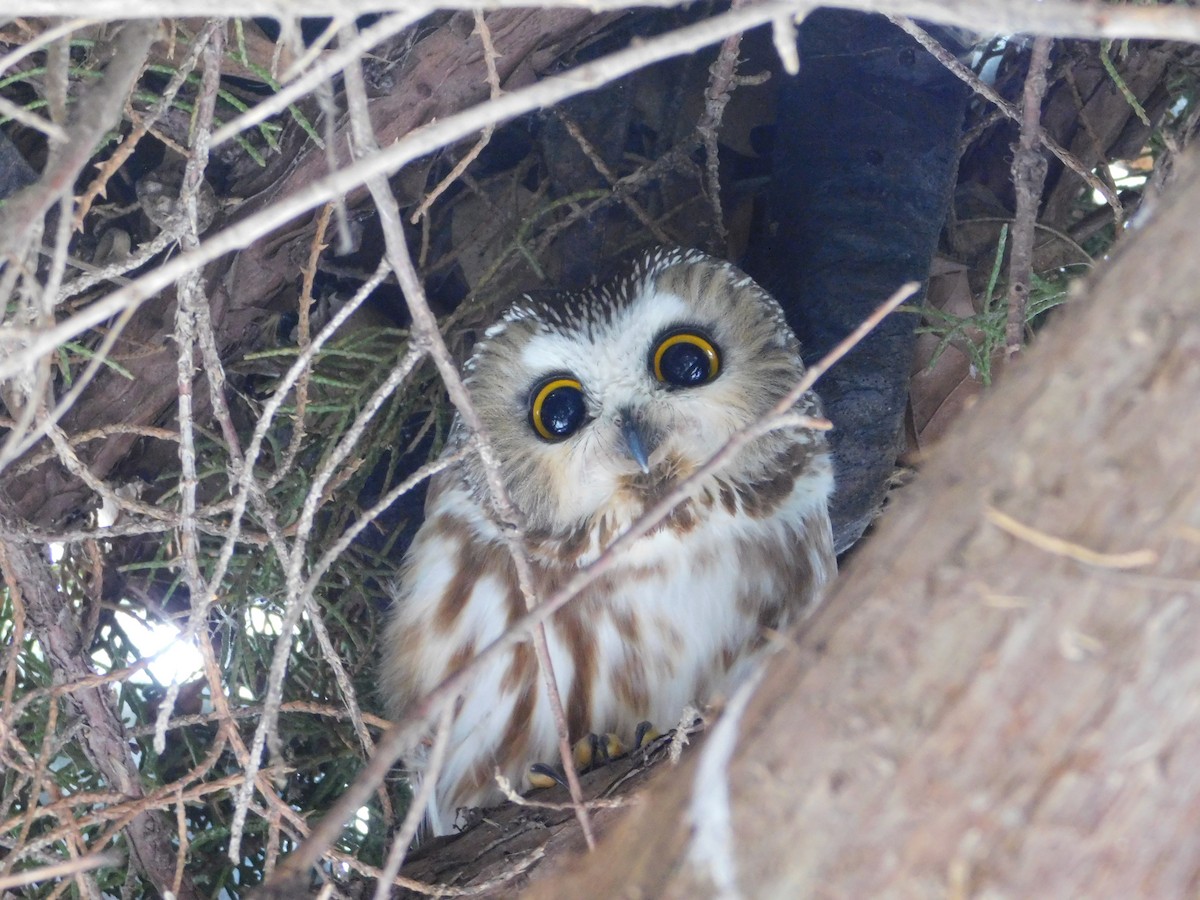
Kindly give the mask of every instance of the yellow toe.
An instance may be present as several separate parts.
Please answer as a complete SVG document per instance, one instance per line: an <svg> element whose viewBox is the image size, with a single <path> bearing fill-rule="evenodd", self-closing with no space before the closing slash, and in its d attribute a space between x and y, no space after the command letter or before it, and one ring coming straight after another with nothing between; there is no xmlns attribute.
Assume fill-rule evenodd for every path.
<svg viewBox="0 0 1200 900"><path fill-rule="evenodd" d="M527 780L532 789L545 789L559 785L563 785L565 781L562 775L557 772L552 766L541 763L535 763L530 766L527 773Z"/></svg>
<svg viewBox="0 0 1200 900"><path fill-rule="evenodd" d="M605 733L600 735L590 734L576 742L572 749L572 757L577 771L585 771L596 766L605 764L623 755L626 751L625 745L617 735L612 733Z"/></svg>
<svg viewBox="0 0 1200 900"><path fill-rule="evenodd" d="M663 734L648 721L643 721L637 727L634 741L635 749L642 749L663 735Z"/></svg>

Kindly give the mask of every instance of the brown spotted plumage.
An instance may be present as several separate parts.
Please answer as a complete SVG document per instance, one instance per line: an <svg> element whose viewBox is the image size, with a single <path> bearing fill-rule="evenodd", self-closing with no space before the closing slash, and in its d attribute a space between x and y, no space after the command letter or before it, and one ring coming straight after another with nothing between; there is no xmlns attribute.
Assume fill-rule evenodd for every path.
<svg viewBox="0 0 1200 900"><path fill-rule="evenodd" d="M737 268L697 252L664 250L647 254L623 278L585 293L517 301L485 335L465 369L472 399L490 434L508 493L523 517L537 592L546 597L597 556L647 508L711 457L734 432L761 418L804 375L797 342L775 301ZM728 687L755 657L767 634L812 608L835 569L827 506L833 479L826 441L820 432L795 427L771 432L752 442L653 530L623 551L616 565L547 622L547 638L572 738L611 731L628 738L642 720L669 728L689 703L701 705ZM503 633L525 610L513 563L494 521L481 462L473 454L440 474L430 488L426 519L403 564L384 647L382 681L389 712L398 719L413 703ZM491 804L502 798L493 777L498 770L521 788L530 764L556 759L557 739L533 647L524 642L477 671L457 705L448 752L428 815L436 833L451 830L459 808ZM819 400L810 392L797 407L818 415ZM408 761L419 777L425 759L419 746ZM466 439L456 425L450 450Z"/></svg>

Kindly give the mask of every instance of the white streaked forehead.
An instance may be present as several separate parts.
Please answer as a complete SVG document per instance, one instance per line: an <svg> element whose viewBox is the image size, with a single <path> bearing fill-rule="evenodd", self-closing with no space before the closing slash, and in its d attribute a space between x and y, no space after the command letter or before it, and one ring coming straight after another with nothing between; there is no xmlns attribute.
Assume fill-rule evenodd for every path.
<svg viewBox="0 0 1200 900"><path fill-rule="evenodd" d="M652 339L661 331L671 326L692 321L692 307L677 295L642 286L640 296L627 306L617 310L609 322L589 325L583 323L571 333L554 331L535 334L523 349L521 358L528 371L538 376L555 371L568 371L597 388L596 378L617 378L633 372L627 372L629 363L636 359L636 374L640 374L641 363Z"/></svg>

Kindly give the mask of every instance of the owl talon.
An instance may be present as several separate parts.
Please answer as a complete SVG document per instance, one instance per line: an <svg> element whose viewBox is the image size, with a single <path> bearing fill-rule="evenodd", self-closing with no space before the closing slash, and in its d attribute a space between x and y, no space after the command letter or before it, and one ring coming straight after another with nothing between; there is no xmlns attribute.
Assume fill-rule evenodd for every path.
<svg viewBox="0 0 1200 900"><path fill-rule="evenodd" d="M633 749L640 750L645 748L654 741L661 737L662 733L649 721L642 721L636 728Z"/></svg>
<svg viewBox="0 0 1200 900"><path fill-rule="evenodd" d="M567 787L567 782L563 774L553 766L542 763L534 763L528 768L527 779L532 789L547 789L556 785Z"/></svg>
<svg viewBox="0 0 1200 900"><path fill-rule="evenodd" d="M623 743L617 735L611 733L600 734L589 734L575 743L572 748L572 760L577 772L583 772L605 765L628 752ZM564 775L559 767L545 763L534 763L528 768L527 777L530 788L543 789L558 785L566 787L567 783Z"/></svg>
<svg viewBox="0 0 1200 900"><path fill-rule="evenodd" d="M573 760L577 771L583 772L607 764L625 753L626 749L620 738L613 733L597 734L591 733L575 743L572 752Z"/></svg>

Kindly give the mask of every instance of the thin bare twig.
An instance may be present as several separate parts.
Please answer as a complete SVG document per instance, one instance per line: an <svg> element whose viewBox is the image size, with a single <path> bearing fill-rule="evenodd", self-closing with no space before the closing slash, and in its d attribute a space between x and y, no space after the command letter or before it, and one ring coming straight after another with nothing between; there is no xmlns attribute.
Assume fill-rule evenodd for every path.
<svg viewBox="0 0 1200 900"><path fill-rule="evenodd" d="M22 43L11 51L0 58L0 72L6 71L14 66L24 58L50 44L75 32L104 21L102 18L76 18L60 23L41 32Z"/></svg>
<svg viewBox="0 0 1200 900"><path fill-rule="evenodd" d="M6 117L41 133L52 142L62 143L68 141L68 136L65 130L57 124L48 120L5 98L0 95L0 116Z"/></svg>
<svg viewBox="0 0 1200 900"><path fill-rule="evenodd" d="M444 762L454 717L455 703L448 701L442 706L433 734L433 742L428 759L428 770L433 776L420 780L413 795L410 806L401 825L393 839L389 853L376 887L375 900L386 900L389 895L389 886L402 867L409 848L425 815L425 811L436 790L436 777Z"/></svg>
<svg viewBox="0 0 1200 900"><path fill-rule="evenodd" d="M197 473L192 412L192 395L199 321L208 302L203 290L201 271L190 273L179 285L174 337L178 348L177 365L180 476L179 481L180 510L179 547L184 577L192 600L199 608L193 610L193 619L199 620L207 614L207 598L212 592L201 571L199 563L199 533L196 514ZM195 249L199 244L198 194L208 159L209 142L219 82L223 27L206 28L209 38L203 45L204 73L196 107L197 114L191 152L186 165L180 193L180 206L184 223L180 240L186 249ZM161 707L168 716L176 701L180 687L174 680L169 686Z"/></svg>
<svg viewBox="0 0 1200 900"><path fill-rule="evenodd" d="M497 772L495 776L498 787L507 800L517 805L532 808L559 811L572 810L575 804L532 800L519 794L509 779ZM627 796L587 800L584 804L590 809L610 809L627 807L634 804L635 798Z"/></svg>
<svg viewBox="0 0 1200 900"><path fill-rule="evenodd" d="M895 24L915 39L932 54L953 74L992 103L1007 117L1018 124L1022 123L1022 115L1019 109L1001 96L916 23L905 16L897 15L889 17ZM1080 160L1043 131L1039 122L1036 127L1037 139L1067 167L1103 196L1119 220L1123 215L1120 198Z"/></svg>
<svg viewBox="0 0 1200 900"><path fill-rule="evenodd" d="M311 344L311 312L314 286L321 255L327 247L325 235L336 204L326 204L317 217L307 263L302 270L302 282L298 308L297 345L302 354ZM290 472L301 449L306 431L305 417L308 405L311 368L306 366L300 370L294 389L295 405L291 438L276 471L267 483L267 487L274 487Z"/></svg>
<svg viewBox="0 0 1200 900"><path fill-rule="evenodd" d="M990 34L1052 34L1062 37L1136 39L1140 38L1200 42L1200 18L1194 8L1179 5L1161 6L1116 5L1098 0L1017 0L1004 4L977 4L936 0L839 0L839 7L870 12L901 14ZM533 5L530 0L343 0L337 11L348 17L391 10L422 16L441 10L506 9ZM60 16L75 12L107 19L121 19L132 14L127 0L24 0L21 8L27 15ZM237 8L240 16L297 17L327 17L330 13L329 0L247 0ZM228 15L229 6L221 0L157 0L153 15L168 17ZM596 12L628 9L628 0L556 0L555 6L584 8ZM646 7L674 7L680 0L643 0L638 5Z"/></svg>
<svg viewBox="0 0 1200 900"><path fill-rule="evenodd" d="M86 272L63 285L59 292L58 298L60 302L80 294L104 281L115 281L128 272L141 267L167 247L179 240L179 227L165 228L147 242L138 246L136 252L126 257L104 265L91 267ZM184 222L180 221L177 226L182 227Z"/></svg>
<svg viewBox="0 0 1200 900"><path fill-rule="evenodd" d="M395 171L406 164L493 124L559 101L659 61L689 53L734 33L768 22L796 5L782 0L769 0L738 10L733 10L653 39L586 64L428 124L384 148L318 180L307 187L266 207L207 237L199 249L181 255L97 301L48 329L7 328L0 346L0 379L25 369L30 362L125 309L136 308L155 293L192 271L281 227L294 218L365 183L369 179Z"/></svg>
<svg viewBox="0 0 1200 900"><path fill-rule="evenodd" d="M0 209L0 259L5 259L17 253L28 239L33 222L47 211L64 190L69 190L79 173L88 162L97 143L118 119L130 89L141 71L158 27L158 19L128 21L115 41L113 60L101 81L84 95L75 106L76 116L67 127L68 140L57 146L61 149L52 167L48 167L37 183L9 198Z"/></svg>
<svg viewBox="0 0 1200 900"><path fill-rule="evenodd" d="M139 118L130 134L124 138L109 158L100 165L98 173L79 200L73 222L77 231L82 228L83 222L96 198L104 193L110 178L132 155L141 139L147 134L174 102L177 95L195 67L214 30L224 25L222 20L210 20L198 33L188 54L180 63L177 70L163 90L160 98L145 115Z"/></svg>
<svg viewBox="0 0 1200 900"><path fill-rule="evenodd" d="M696 126L705 150L705 179L709 202L713 211L713 232L709 247L720 255L726 255L728 235L724 220L720 191L718 131L732 91L736 85L736 73L742 36L740 32L729 35L722 43L716 59L710 68L710 78L704 94L705 100L704 112ZM745 0L734 0L732 7L737 8L745 4Z"/></svg>
<svg viewBox="0 0 1200 900"><path fill-rule="evenodd" d="M452 169L427 195L410 217L410 223L415 224L427 215L434 202L460 177L490 142L495 127L495 123L489 123L484 129L478 141L455 165ZM501 95L501 91L496 64L498 56L482 11L474 10L475 31L479 36L484 49L484 59L486 67L491 100Z"/></svg>
<svg viewBox="0 0 1200 900"><path fill-rule="evenodd" d="M320 608L310 592L305 590L305 613L316 637L322 655L332 671L339 691L365 755L370 755L374 748L374 743L369 733L351 680L344 663L334 646Z"/></svg>
<svg viewBox="0 0 1200 900"><path fill-rule="evenodd" d="M197 269L179 284L175 326L175 341L178 349L177 364L180 476L179 480L180 512L180 550L185 578L192 597L203 598L208 591L199 563L199 538L196 522L196 501L197 477L192 400L199 308L207 303L201 280L201 273ZM185 224L180 237L185 249L194 249L199 243L197 194L207 162L208 139L214 114L219 73L221 33L210 28L211 41L206 41L202 49L205 61L205 71L200 95L197 99L197 116L192 151L187 162L180 197ZM164 706L173 707L179 686L172 683Z"/></svg>
<svg viewBox="0 0 1200 900"><path fill-rule="evenodd" d="M413 321L413 336L426 346L481 460L502 538L513 560L519 587L527 609L533 609L540 603L533 585L532 569L524 539L521 515L509 499L487 429L474 407L454 361L439 331L436 319L425 298L423 287L414 266L402 231L398 206L385 179L377 176L366 182L380 216L388 260L403 290ZM588 848L594 847L595 841L588 814L582 805L582 790L574 768L566 719L543 624L539 621L532 631L535 652L558 733L560 753L578 820ZM367 97L359 65L355 63L346 69L346 90L352 130L359 153L375 153L379 151L367 109ZM427 772L426 777L436 780L437 772Z"/></svg>
<svg viewBox="0 0 1200 900"><path fill-rule="evenodd" d="M213 140L214 148L232 139L238 134L286 110L289 105L309 94L340 72L353 60L359 59L369 50L419 21L429 11L418 7L387 15L371 26L358 33L353 41L341 45L313 62L312 67L300 74L304 67L302 60L298 60L284 76L285 87L216 130ZM344 14L335 22L353 21L353 17Z"/></svg>
<svg viewBox="0 0 1200 900"><path fill-rule="evenodd" d="M1153 549L1145 548L1124 553L1106 553L1097 551L1038 530L989 505L985 510L985 516L990 522L1011 535L1049 553L1070 558L1085 564L1102 568L1121 569L1138 568L1154 564L1160 557Z"/></svg>
<svg viewBox="0 0 1200 900"><path fill-rule="evenodd" d="M34 786L39 796L44 793L53 796L54 784L47 776L51 753L60 749L56 744L56 729L59 706L57 702L51 701L47 706L47 717L39 754L34 765L33 778ZM40 811L38 805L30 804L25 814L17 841L20 846L26 844L32 824ZM9 857L2 870L8 872L17 859Z"/></svg>
<svg viewBox="0 0 1200 900"><path fill-rule="evenodd" d="M121 863L121 856L111 852L104 852L77 858L57 864L45 866L19 873L0 877L0 890L9 890L28 886L51 880L72 877L77 874Z"/></svg>
<svg viewBox="0 0 1200 900"><path fill-rule="evenodd" d="M1008 302L1006 325L1006 358L1011 360L1020 352L1024 342L1026 313L1032 275L1035 228L1047 166L1046 160L1040 151L1041 117L1042 100L1046 90L1051 38L1039 37L1034 40L1024 86L1020 137L1012 162L1012 175L1016 199L1016 206L1009 263Z"/></svg>
<svg viewBox="0 0 1200 900"><path fill-rule="evenodd" d="M311 568L308 579L304 586L305 594L313 591L321 578L332 564L353 542L366 527L386 510L400 497L408 493L423 481L458 462L474 451L468 446L456 452L446 453L422 467L389 491L367 510L328 548Z"/></svg>
<svg viewBox="0 0 1200 900"><path fill-rule="evenodd" d="M591 143L582 132L577 123L564 112L559 111L558 115L567 131L596 170L608 183L613 192L611 196L620 201L661 244L673 244L672 239L641 205L627 191L618 193L616 188L620 180L611 170Z"/></svg>

